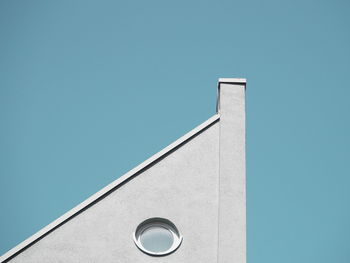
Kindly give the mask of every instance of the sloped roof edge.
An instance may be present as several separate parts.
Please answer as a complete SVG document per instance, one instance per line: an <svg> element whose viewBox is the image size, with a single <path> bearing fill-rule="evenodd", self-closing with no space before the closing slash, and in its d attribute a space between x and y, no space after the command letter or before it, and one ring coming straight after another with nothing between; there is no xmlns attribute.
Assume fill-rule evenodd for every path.
<svg viewBox="0 0 350 263"><path fill-rule="evenodd" d="M137 175L145 169L159 160L180 146L184 143L200 133L207 128L216 122L220 119L220 114L215 114L215 115L169 145L134 168L111 183L63 215L48 225L43 228L33 235L10 250L0 257L0 262L4 263L10 260L18 254L41 239L42 238L80 213L104 197L117 188L125 183L133 177Z"/></svg>

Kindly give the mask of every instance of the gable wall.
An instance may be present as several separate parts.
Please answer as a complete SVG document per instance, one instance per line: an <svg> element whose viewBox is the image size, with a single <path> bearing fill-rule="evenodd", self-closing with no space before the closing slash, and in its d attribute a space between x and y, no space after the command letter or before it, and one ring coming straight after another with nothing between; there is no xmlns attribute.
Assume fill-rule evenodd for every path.
<svg viewBox="0 0 350 263"><path fill-rule="evenodd" d="M219 121L139 175L134 178L106 197L66 223L9 261L12 262L46 262L85 262L124 262L142 263L153 262L216 262L218 234L218 188L219 166ZM137 249L133 242L132 234L139 223L150 217L164 217L175 223L184 238L181 247L174 253L164 257L153 257L146 255Z"/></svg>

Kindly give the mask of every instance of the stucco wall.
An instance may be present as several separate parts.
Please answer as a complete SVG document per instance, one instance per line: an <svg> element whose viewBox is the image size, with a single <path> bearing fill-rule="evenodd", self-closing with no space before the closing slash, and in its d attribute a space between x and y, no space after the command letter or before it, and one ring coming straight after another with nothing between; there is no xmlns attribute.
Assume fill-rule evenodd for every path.
<svg viewBox="0 0 350 263"><path fill-rule="evenodd" d="M219 142L220 146L219 151L220 165L219 178L220 176L219 194L219 226L218 263L246 263L246 203L245 152L245 83L220 83L220 125Z"/></svg>
<svg viewBox="0 0 350 263"><path fill-rule="evenodd" d="M42 263L53 262L85 262L123 263L130 262L136 263L159 262L177 263L182 262L216 262L217 258L218 224L218 193L219 149L219 123L216 123L166 157L113 192L36 243L13 258L10 262ZM182 234L184 239L180 248L173 254L163 257L151 257L141 252L133 243L132 234L139 223L150 217L164 217L174 222Z"/></svg>

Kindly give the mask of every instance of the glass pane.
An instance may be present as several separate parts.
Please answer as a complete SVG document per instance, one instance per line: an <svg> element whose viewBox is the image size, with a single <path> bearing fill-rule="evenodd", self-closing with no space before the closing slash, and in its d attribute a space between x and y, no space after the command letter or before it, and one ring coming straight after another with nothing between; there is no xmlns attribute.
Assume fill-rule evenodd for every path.
<svg viewBox="0 0 350 263"><path fill-rule="evenodd" d="M172 233L166 229L162 227L154 227L156 226L148 228L141 234L140 239L140 241L144 248L152 252L153 252L157 253L166 251L171 248L172 245L174 240L173 237Z"/></svg>

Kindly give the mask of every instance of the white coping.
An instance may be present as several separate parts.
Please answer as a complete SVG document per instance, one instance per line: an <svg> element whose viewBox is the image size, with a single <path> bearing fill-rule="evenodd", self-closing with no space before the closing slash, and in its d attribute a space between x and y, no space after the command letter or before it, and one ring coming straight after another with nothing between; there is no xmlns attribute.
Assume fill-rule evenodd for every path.
<svg viewBox="0 0 350 263"><path fill-rule="evenodd" d="M219 78L218 82L221 83L239 83L246 84L246 79L244 78Z"/></svg>
<svg viewBox="0 0 350 263"><path fill-rule="evenodd" d="M245 87L246 85L246 79L244 78L219 78L218 80L217 97L216 106L216 110L217 114L220 114L220 85L224 83L231 84L238 84L236 85L244 84Z"/></svg>
<svg viewBox="0 0 350 263"><path fill-rule="evenodd" d="M219 114L215 114L215 115L172 143L134 168L111 183L69 211L48 225L43 228L33 235L10 250L0 257L0 262L4 262L17 253L29 246L36 241L45 235L49 232L53 230L61 224L64 223L96 201L121 184L129 179L133 176L140 171L153 163L183 143L202 131L209 126L221 118Z"/></svg>

